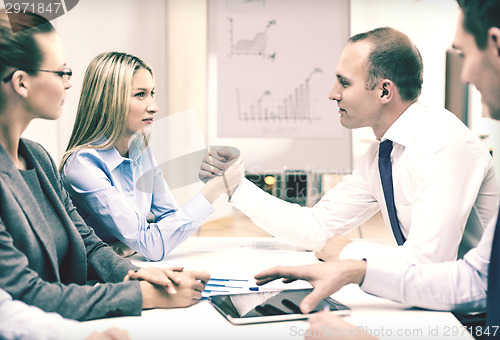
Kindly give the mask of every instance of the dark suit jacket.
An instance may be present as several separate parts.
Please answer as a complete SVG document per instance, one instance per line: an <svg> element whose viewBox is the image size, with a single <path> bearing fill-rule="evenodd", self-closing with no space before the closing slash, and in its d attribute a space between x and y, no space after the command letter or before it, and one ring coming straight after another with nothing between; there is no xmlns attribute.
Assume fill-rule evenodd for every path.
<svg viewBox="0 0 500 340"><path fill-rule="evenodd" d="M80 320L126 315L140 315L142 308L142 295L137 281L121 282L129 269L138 269L129 261L121 258L114 253L111 248L99 239L78 214L62 185L57 168L45 149L38 144L21 138L19 146L29 163L33 164L39 178L41 187L67 231L69 241L67 257L59 267L54 243L51 238L48 225L29 188L10 157L0 144L0 286L15 298L50 312L56 312L65 317ZM92 279L107 283L95 286L86 284Z"/></svg>

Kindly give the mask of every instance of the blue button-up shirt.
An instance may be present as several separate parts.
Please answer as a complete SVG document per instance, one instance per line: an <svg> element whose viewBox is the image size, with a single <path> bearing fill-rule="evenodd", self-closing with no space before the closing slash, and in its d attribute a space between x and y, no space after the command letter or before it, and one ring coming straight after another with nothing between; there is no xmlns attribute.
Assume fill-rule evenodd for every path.
<svg viewBox="0 0 500 340"><path fill-rule="evenodd" d="M129 150L129 157L122 157L114 147L106 150L86 149L80 150L72 154L65 163L61 176L64 184L79 212L89 226L93 227L97 235L107 242L119 240L132 249L152 260L162 260L173 249L197 230L214 210L212 206L201 193L198 193L179 209L163 176L160 168L156 163L150 146L143 151L133 142ZM147 219L150 212L155 216L152 224Z"/></svg>

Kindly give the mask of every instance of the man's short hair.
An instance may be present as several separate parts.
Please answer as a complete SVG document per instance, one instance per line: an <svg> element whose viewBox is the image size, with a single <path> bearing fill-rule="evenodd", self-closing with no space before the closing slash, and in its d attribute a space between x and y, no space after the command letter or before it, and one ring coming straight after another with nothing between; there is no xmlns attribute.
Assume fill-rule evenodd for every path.
<svg viewBox="0 0 500 340"><path fill-rule="evenodd" d="M475 41L479 49L483 50L486 48L488 39L488 30L492 27L500 27L500 0L457 0L458 3L464 14L463 28L469 33L474 36Z"/></svg>
<svg viewBox="0 0 500 340"><path fill-rule="evenodd" d="M420 52L407 36L401 32L389 27L384 27L355 35L348 40L353 43L359 41L366 40L374 44L367 59L368 64L367 89L372 90L376 87L379 81L383 79L389 79L395 83L403 100L408 101L413 101L418 98L421 92L423 80L423 64Z"/></svg>

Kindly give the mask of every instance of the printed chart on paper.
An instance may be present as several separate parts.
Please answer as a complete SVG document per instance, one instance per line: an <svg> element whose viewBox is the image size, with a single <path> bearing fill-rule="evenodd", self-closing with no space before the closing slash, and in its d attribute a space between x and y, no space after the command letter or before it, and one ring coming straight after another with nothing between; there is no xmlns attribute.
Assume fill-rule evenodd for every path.
<svg viewBox="0 0 500 340"><path fill-rule="evenodd" d="M326 0L218 0L210 3L216 7L216 17L212 27L215 38L215 47L213 51L217 59L217 137L270 138L337 138L342 134L336 103L329 100L328 95L335 81L335 68L344 43L337 28L340 20L336 1Z"/></svg>

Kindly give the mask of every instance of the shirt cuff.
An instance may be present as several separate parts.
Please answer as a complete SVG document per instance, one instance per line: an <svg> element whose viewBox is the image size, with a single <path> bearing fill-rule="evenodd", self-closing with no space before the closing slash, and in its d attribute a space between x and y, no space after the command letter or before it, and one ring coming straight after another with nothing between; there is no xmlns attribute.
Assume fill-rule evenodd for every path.
<svg viewBox="0 0 500 340"><path fill-rule="evenodd" d="M236 208L241 211L248 215L252 216L252 211L255 210L256 204L259 200L255 198L262 194L262 190L255 185L247 179L243 178L241 182L236 189L231 197L229 202Z"/></svg>
<svg viewBox="0 0 500 340"><path fill-rule="evenodd" d="M362 260L366 258L363 255L363 249L362 245L359 244L363 242L354 241L349 243L342 249L342 250L339 255L339 259L342 260L351 259L358 260Z"/></svg>
<svg viewBox="0 0 500 340"><path fill-rule="evenodd" d="M183 205L182 209L186 215L194 221L195 225L199 226L204 223L209 216L214 212L214 208L206 198L202 194L198 192L189 200Z"/></svg>
<svg viewBox="0 0 500 340"><path fill-rule="evenodd" d="M401 284L403 274L405 270L404 266L387 262L383 262L374 259L370 260L366 260L367 264L365 276L360 288L367 293L396 301L401 302L403 297L402 295Z"/></svg>
<svg viewBox="0 0 500 340"><path fill-rule="evenodd" d="M404 256L403 247L399 247L394 245L359 240L361 241L354 241L346 245L340 253L338 258L341 260L347 259L362 260L366 259L367 260L372 259L375 261L383 263L392 263L397 261L394 259L401 259L401 262L407 263Z"/></svg>

